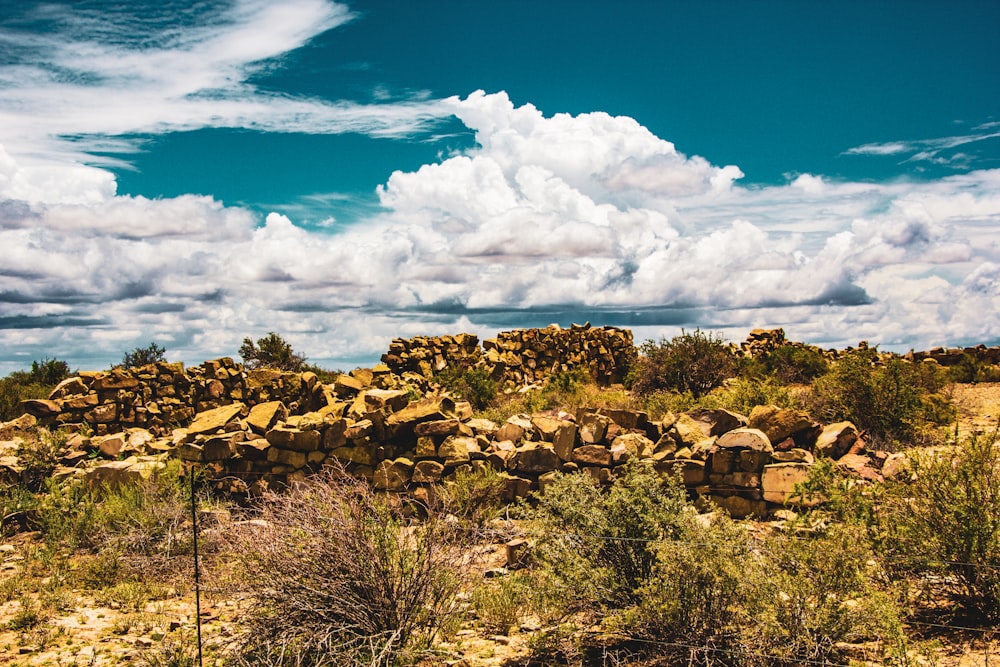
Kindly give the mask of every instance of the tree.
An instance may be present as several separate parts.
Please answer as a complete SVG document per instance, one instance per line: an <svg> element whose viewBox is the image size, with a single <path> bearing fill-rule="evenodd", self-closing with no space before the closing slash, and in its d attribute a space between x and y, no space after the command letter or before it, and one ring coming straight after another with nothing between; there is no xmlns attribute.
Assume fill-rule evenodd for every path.
<svg viewBox="0 0 1000 667"><path fill-rule="evenodd" d="M152 341L147 347L138 347L124 354L121 364L123 368L131 368L143 366L158 362L165 362L165 354L166 350Z"/></svg>
<svg viewBox="0 0 1000 667"><path fill-rule="evenodd" d="M27 399L45 398L57 384L71 375L69 365L64 360L46 359L32 361L31 369L15 371L0 380L0 422L18 417L20 413L20 402Z"/></svg>
<svg viewBox="0 0 1000 667"><path fill-rule="evenodd" d="M648 341L640 347L641 353L631 377L631 388L639 394L646 394L661 390L671 390L681 392L689 392L697 399L718 386L737 371L737 359L723 337L707 334L697 329L693 333L683 332L668 341L662 338L660 342Z"/></svg>
<svg viewBox="0 0 1000 667"><path fill-rule="evenodd" d="M289 371L302 371L305 365L306 358L295 353L289 343L276 333L271 332L266 336L258 339L256 345L249 336L244 339L239 352L245 366L252 369L259 368L270 368Z"/></svg>

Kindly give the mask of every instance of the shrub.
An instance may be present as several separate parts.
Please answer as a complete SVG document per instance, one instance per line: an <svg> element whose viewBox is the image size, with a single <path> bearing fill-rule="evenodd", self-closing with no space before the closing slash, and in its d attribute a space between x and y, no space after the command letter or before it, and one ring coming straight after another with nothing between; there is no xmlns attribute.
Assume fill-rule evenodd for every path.
<svg viewBox="0 0 1000 667"><path fill-rule="evenodd" d="M459 468L454 475L454 479L443 482L436 487L437 510L455 516L463 523L463 527L479 530L489 521L497 517L505 503L506 482L502 474L489 465L478 469Z"/></svg>
<svg viewBox="0 0 1000 667"><path fill-rule="evenodd" d="M877 500L871 527L884 556L891 559L899 568L942 585L959 607L993 622L1000 618L1000 453L995 432L987 436L970 436L952 448L933 450L915 450L908 453L912 480L889 483Z"/></svg>
<svg viewBox="0 0 1000 667"><path fill-rule="evenodd" d="M165 361L165 356L166 350L152 341L147 347L138 347L124 354L121 364L122 368L131 368L145 366L153 363Z"/></svg>
<svg viewBox="0 0 1000 667"><path fill-rule="evenodd" d="M657 561L657 540L679 538L687 518L685 489L677 479L660 477L648 464L632 463L626 467L605 493L589 475L579 474L560 475L539 494L535 507L522 506L525 516L535 527L538 537L533 553L551 577L554 586L562 593L567 614L577 610L603 613L608 610L628 607L641 598L641 592Z"/></svg>
<svg viewBox="0 0 1000 667"><path fill-rule="evenodd" d="M471 403L475 410L483 410L489 407L495 400L500 386L485 369L474 367L462 369L450 366L434 377L437 383L456 396Z"/></svg>
<svg viewBox="0 0 1000 667"><path fill-rule="evenodd" d="M940 422L952 418L954 411L947 409L951 402L940 392L944 385L944 379L939 370L924 364L914 364L894 355L886 359L881 358L873 347L848 351L834 363L829 373L817 379L813 386L814 410L826 421L848 420L867 432L878 445L903 444L918 435L921 420L931 415Z"/></svg>
<svg viewBox="0 0 1000 667"><path fill-rule="evenodd" d="M767 373L772 375L781 382L787 384L807 384L828 371L829 365L822 351L815 347L801 344L785 343L762 355L758 360Z"/></svg>
<svg viewBox="0 0 1000 667"><path fill-rule="evenodd" d="M266 496L261 511L265 526L247 526L235 536L234 550L253 598L241 623L242 631L232 649L235 662L242 665L373 665L410 664L457 618L460 579L456 568L464 547L453 528L432 518L423 523L407 527L366 483L347 476L338 470L304 481L286 494Z"/></svg>
<svg viewBox="0 0 1000 667"><path fill-rule="evenodd" d="M663 339L658 343L647 341L640 348L641 353L630 374L629 383L632 389L641 395L664 389L691 393L696 399L721 384L724 380L733 375L737 368L737 358L723 338L696 330L692 333L684 332L668 341Z"/></svg>
<svg viewBox="0 0 1000 667"><path fill-rule="evenodd" d="M239 353L245 366L252 369L261 368L270 368L289 371L301 371L306 363L306 358L294 352L291 345L276 333L270 332L264 337L258 339L256 344L248 337L244 338Z"/></svg>
<svg viewBox="0 0 1000 667"><path fill-rule="evenodd" d="M514 573L497 579L487 580L473 590L471 599L482 630L486 635L505 635L518 626L519 621L529 607L532 596L532 579L526 573Z"/></svg>
<svg viewBox="0 0 1000 667"><path fill-rule="evenodd" d="M44 398L50 394L55 385L70 376L69 365L64 360L46 359L33 361L29 371L15 371L0 380L0 422L16 418L21 415L20 404L22 400Z"/></svg>

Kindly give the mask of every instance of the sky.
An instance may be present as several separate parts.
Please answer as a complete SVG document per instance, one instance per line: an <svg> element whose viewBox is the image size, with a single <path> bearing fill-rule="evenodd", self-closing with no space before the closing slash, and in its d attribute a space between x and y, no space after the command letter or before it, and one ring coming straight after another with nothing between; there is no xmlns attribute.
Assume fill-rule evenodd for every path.
<svg viewBox="0 0 1000 667"><path fill-rule="evenodd" d="M947 345L1000 344L1000 8L995 0L802 2L798 0L540 1L159 0L43 2L0 0L0 374L55 357L78 369L107 369L129 351L156 341L171 359L191 364L237 353L242 340L277 332L316 365L344 369L375 364L393 337L471 332L485 338L515 328L588 322L631 328L638 343L700 328L739 342L754 327L783 327L790 339L841 349L863 340L893 352Z"/></svg>

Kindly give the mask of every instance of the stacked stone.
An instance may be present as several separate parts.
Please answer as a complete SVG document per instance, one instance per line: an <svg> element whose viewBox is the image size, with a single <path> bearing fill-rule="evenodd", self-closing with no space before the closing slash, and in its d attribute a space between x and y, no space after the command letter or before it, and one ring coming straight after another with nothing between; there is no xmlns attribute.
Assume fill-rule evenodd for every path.
<svg viewBox="0 0 1000 667"><path fill-rule="evenodd" d="M294 409L311 407L318 400L312 394L316 384L315 375L266 371L252 371L248 374L230 358L219 358L185 370L183 364L160 362L136 368L83 372L60 383L46 400L24 401L23 409L49 426L80 430L86 424L97 436L142 427L157 435L167 435L174 428L189 421L198 413L238 401L252 404L264 400L281 400ZM312 385L302 380L306 375L312 375Z"/></svg>
<svg viewBox="0 0 1000 667"><path fill-rule="evenodd" d="M927 351L917 352L911 351L905 355L908 360L919 361L932 360L943 366L952 366L958 364L966 355L980 363L992 365L1000 365L1000 347L994 346L976 345L978 346L961 348L955 347L937 347Z"/></svg>
<svg viewBox="0 0 1000 667"><path fill-rule="evenodd" d="M388 353L382 355L382 361L395 373L402 375L408 372L415 373L427 379L431 379L446 368L464 369L478 365L481 359L478 337L472 334L460 333L461 334L436 337L420 336L408 339L396 338L391 342Z"/></svg>
<svg viewBox="0 0 1000 667"><path fill-rule="evenodd" d="M502 378L512 386L522 386L543 381L550 375L563 371L583 369L600 384L605 386L622 382L635 353L631 331L610 326L593 328L588 324L571 326L568 330L553 324L543 329L520 329L500 333L497 337L483 341L485 364L494 378Z"/></svg>

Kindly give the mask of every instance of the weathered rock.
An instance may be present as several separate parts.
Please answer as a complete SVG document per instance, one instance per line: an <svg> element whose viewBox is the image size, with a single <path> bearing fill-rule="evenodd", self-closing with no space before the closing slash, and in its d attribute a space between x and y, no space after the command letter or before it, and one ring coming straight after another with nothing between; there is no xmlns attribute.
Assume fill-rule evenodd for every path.
<svg viewBox="0 0 1000 667"><path fill-rule="evenodd" d="M62 409L58 402L52 400L42 399L28 399L22 401L19 405L20 410L35 417L44 418L54 417L60 413Z"/></svg>
<svg viewBox="0 0 1000 667"><path fill-rule="evenodd" d="M562 461L568 461L572 460L572 453L576 443L578 430L578 426L575 422L563 420L560 424L555 433L552 440L554 450Z"/></svg>
<svg viewBox="0 0 1000 667"><path fill-rule="evenodd" d="M644 435L637 433L625 433L615 438L611 445L610 450L615 465L620 465L630 460L649 458L653 454L654 443Z"/></svg>
<svg viewBox="0 0 1000 667"><path fill-rule="evenodd" d="M531 442L518 447L515 454L509 462L511 469L521 473L532 473L537 474L560 469L561 460L552 447L538 443Z"/></svg>
<svg viewBox="0 0 1000 667"><path fill-rule="evenodd" d="M441 462L434 460L423 460L415 463L412 474L412 482L417 483L436 483L441 480L446 468Z"/></svg>
<svg viewBox="0 0 1000 667"><path fill-rule="evenodd" d="M777 443L802 432L813 429L815 424L808 414L800 410L782 408L772 405L756 406L752 411L748 419L748 427L760 430L765 433L771 443Z"/></svg>
<svg viewBox="0 0 1000 667"><path fill-rule="evenodd" d="M265 437L272 446L279 448L303 452L317 451L323 438L319 430L303 430L280 426L274 428L267 432Z"/></svg>
<svg viewBox="0 0 1000 667"><path fill-rule="evenodd" d="M229 405L222 406L195 414L194 420L187 428L188 434L192 436L207 433L212 433L219 430L244 413L246 406L241 403L234 403Z"/></svg>
<svg viewBox="0 0 1000 667"><path fill-rule="evenodd" d="M605 438L609 427L612 421L606 416L591 412L586 412L578 420L579 426L578 430L580 441L585 445L601 444L605 442Z"/></svg>
<svg viewBox="0 0 1000 667"><path fill-rule="evenodd" d="M412 460L405 458L398 458L394 460L385 460L377 464L374 475L374 485L377 489L388 490L401 490L409 483L415 466Z"/></svg>
<svg viewBox="0 0 1000 667"><path fill-rule="evenodd" d="M582 445L573 450L572 455L572 461L582 466L610 466L612 463L612 454L609 448L602 445L589 444L587 445Z"/></svg>
<svg viewBox="0 0 1000 667"><path fill-rule="evenodd" d="M819 497L811 498L804 497L796 492L795 487L808 481L811 468L810 464L799 462L789 462L787 463L776 463L765 466L761 479L761 486L764 498L768 502L779 504L799 504L809 506L814 506L823 500Z"/></svg>
<svg viewBox="0 0 1000 667"><path fill-rule="evenodd" d="M451 417L454 410L455 404L453 400L445 396L430 396L410 403L405 407L391 414L386 421L389 426L414 425L420 422L447 419Z"/></svg>
<svg viewBox="0 0 1000 667"><path fill-rule="evenodd" d="M729 431L742 427L747 424L747 419L743 416L724 409L697 409L684 413L700 425L706 437L720 436Z"/></svg>
<svg viewBox="0 0 1000 667"><path fill-rule="evenodd" d="M766 435L758 429L746 428L739 428L726 432L716 440L715 447L719 449L751 450L771 453L773 450L770 441Z"/></svg>
<svg viewBox="0 0 1000 667"><path fill-rule="evenodd" d="M494 437L498 440L505 441L505 440L517 443L524 439L526 434L529 434L532 428L531 419L526 415L513 415L497 430Z"/></svg>
<svg viewBox="0 0 1000 667"><path fill-rule="evenodd" d="M288 410L282 401L269 401L255 405L251 408L245 422L255 433L263 435L279 422L288 418Z"/></svg>
<svg viewBox="0 0 1000 667"><path fill-rule="evenodd" d="M463 424L457 419L451 419L428 421L417 424L414 428L415 435L420 436L445 436L461 434L471 436L471 429L467 428L463 429Z"/></svg>
<svg viewBox="0 0 1000 667"><path fill-rule="evenodd" d="M477 441L473 438L465 436L450 436L444 440L438 449L438 457L443 460L444 465L452 467L460 464L469 462L471 459L470 453L474 451L478 453L479 449Z"/></svg>
<svg viewBox="0 0 1000 667"><path fill-rule="evenodd" d="M121 433L118 433L105 436L102 436L92 439L92 445L95 445L100 454L106 458L117 458L122 452L126 445L125 435Z"/></svg>
<svg viewBox="0 0 1000 667"><path fill-rule="evenodd" d="M857 428L850 422L839 422L825 426L817 439L815 449L818 455L837 459L846 454L856 441L858 436Z"/></svg>

